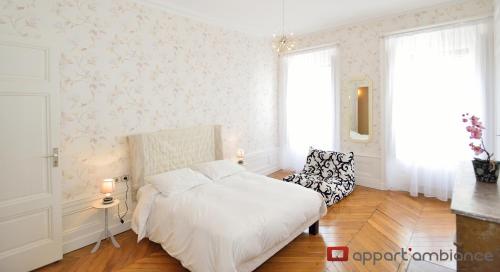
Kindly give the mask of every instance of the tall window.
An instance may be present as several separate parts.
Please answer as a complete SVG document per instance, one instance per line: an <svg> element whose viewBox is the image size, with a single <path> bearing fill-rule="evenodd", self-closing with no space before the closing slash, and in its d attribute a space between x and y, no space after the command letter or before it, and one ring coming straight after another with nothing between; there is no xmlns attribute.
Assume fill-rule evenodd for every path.
<svg viewBox="0 0 500 272"><path fill-rule="evenodd" d="M491 103L491 67L492 33L490 23L484 21L470 24L424 31L410 34L388 37L385 42L387 58L386 81L386 181L389 189L408 190L413 195L419 193L445 200L451 197L454 179L462 161L470 160L473 154L468 147L468 141L461 118L461 113L469 113L479 115L493 133L492 120L493 109Z"/></svg>
<svg viewBox="0 0 500 272"><path fill-rule="evenodd" d="M335 60L336 56L335 49L325 49L321 50L286 55L281 58L281 72L282 76L281 85L281 116L282 154L281 158L282 168L298 170L303 167L310 146L329 150L334 148L338 132L336 128L336 115L335 78Z"/></svg>

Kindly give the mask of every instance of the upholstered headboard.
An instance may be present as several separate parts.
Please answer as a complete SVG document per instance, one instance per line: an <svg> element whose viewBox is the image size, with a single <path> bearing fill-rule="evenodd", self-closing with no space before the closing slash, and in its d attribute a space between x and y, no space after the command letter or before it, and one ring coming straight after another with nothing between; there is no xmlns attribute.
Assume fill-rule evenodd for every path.
<svg viewBox="0 0 500 272"><path fill-rule="evenodd" d="M144 185L144 178L148 176L189 166L193 164L221 159L223 158L222 151L221 126L203 126L181 129L172 129L149 133L129 136L128 139L130 149L131 163L132 186L134 191Z"/></svg>

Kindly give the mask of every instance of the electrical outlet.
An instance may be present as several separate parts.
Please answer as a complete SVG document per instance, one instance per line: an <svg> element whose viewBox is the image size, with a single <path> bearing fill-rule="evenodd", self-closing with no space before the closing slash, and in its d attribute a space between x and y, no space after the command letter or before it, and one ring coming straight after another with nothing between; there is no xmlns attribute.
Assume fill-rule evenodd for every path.
<svg viewBox="0 0 500 272"><path fill-rule="evenodd" d="M122 182L126 182L130 181L130 176L128 175L123 175L122 177L121 175L120 181Z"/></svg>

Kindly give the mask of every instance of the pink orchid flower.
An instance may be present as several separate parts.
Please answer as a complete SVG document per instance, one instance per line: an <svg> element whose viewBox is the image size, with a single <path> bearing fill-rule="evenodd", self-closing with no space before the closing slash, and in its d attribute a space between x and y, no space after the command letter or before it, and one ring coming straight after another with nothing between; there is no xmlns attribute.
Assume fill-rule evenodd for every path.
<svg viewBox="0 0 500 272"><path fill-rule="evenodd" d="M486 129L480 121L479 122L480 118L474 115L473 114L470 118L468 113L462 115L462 122L466 123L470 122L470 124L466 126L466 130L470 135L470 139L475 140L480 140L480 143L478 145L471 142L469 145L471 149L477 157L483 153L483 152L487 154L489 161L492 155L485 148L483 138L483 129Z"/></svg>

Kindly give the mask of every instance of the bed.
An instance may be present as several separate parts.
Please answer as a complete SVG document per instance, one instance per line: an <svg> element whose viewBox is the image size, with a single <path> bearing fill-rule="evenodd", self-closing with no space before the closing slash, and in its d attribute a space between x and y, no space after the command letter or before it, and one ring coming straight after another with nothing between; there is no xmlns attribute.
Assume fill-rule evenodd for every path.
<svg viewBox="0 0 500 272"><path fill-rule="evenodd" d="M136 194L137 204L132 221L132 228L138 235L138 241L146 237L153 242L159 243L168 254L179 260L184 267L192 271L253 271L309 227L311 234L316 234L319 220L326 212L326 206L320 194L295 184L280 181L246 171L240 172L172 196L164 196L150 184L145 183L146 177L190 166L199 163L214 161L222 159L221 126L202 126L193 128L166 130L158 132L129 136L129 142L131 153L132 185Z"/></svg>

